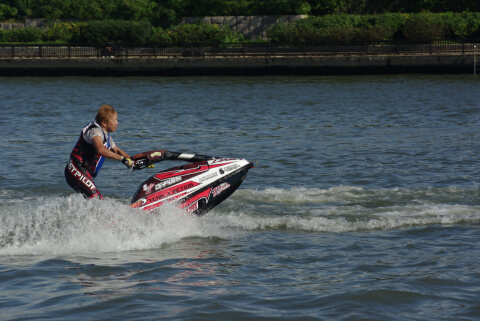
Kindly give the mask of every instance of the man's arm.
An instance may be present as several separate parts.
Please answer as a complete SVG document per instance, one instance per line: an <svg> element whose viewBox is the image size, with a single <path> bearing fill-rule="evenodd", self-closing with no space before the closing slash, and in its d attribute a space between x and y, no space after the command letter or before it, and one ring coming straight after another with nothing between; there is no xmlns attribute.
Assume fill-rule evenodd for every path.
<svg viewBox="0 0 480 321"><path fill-rule="evenodd" d="M117 146L115 146L112 150L117 154L122 156L126 158L130 158L129 154L128 154L121 149Z"/></svg>
<svg viewBox="0 0 480 321"><path fill-rule="evenodd" d="M116 146L111 150L108 149L103 146L103 139L99 136L94 136L92 139L93 146L97 155L112 159L118 160L122 160L122 157L130 157L126 153Z"/></svg>

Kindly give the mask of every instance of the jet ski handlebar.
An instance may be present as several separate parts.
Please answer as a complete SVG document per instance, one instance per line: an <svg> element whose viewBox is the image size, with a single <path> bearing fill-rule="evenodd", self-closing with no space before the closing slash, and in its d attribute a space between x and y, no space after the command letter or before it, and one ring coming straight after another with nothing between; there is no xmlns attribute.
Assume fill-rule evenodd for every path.
<svg viewBox="0 0 480 321"><path fill-rule="evenodd" d="M133 170L138 170L142 169L146 167L153 167L153 164L165 160L181 160L189 162L195 162L204 160L215 159L215 157L204 155L183 153L177 152L173 152L166 150L154 150L138 154L133 156L132 159L134 162Z"/></svg>

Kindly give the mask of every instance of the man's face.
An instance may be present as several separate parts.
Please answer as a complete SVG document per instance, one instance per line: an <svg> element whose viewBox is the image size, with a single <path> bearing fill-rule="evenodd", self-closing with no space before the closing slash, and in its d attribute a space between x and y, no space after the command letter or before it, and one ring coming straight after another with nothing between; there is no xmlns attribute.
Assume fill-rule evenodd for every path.
<svg viewBox="0 0 480 321"><path fill-rule="evenodd" d="M117 128L118 124L118 116L116 112L106 123L105 121L105 129L107 133L115 132Z"/></svg>

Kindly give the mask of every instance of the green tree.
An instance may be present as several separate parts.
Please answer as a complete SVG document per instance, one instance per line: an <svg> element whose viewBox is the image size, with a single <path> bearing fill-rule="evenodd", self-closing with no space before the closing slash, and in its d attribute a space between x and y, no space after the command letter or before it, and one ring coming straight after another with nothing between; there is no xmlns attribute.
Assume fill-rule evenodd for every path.
<svg viewBox="0 0 480 321"><path fill-rule="evenodd" d="M0 4L0 21L8 20L9 19L14 18L18 15L18 11L17 8L4 4Z"/></svg>

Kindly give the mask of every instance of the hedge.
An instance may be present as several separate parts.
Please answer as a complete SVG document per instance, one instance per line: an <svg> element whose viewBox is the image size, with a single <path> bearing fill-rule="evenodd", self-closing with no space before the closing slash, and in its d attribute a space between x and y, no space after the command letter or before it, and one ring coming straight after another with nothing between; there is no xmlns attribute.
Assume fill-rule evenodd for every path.
<svg viewBox="0 0 480 321"><path fill-rule="evenodd" d="M320 42L330 41L343 42L415 39L468 38L480 38L480 13L469 12L461 13L446 13L414 13L410 14L400 13L389 13L378 15L352 15L344 14L305 18L289 24L279 24L272 27L267 31L268 40L276 42L307 42L311 41ZM155 27L147 21L107 20L71 23L63 22L54 24L44 31L40 29L32 28L16 29L8 31L0 31L0 43L27 42L96 43L145 43L149 42L182 43L218 43L241 42L246 41L245 37L234 32L227 26L221 26L203 23L193 24L186 24L168 28Z"/></svg>
<svg viewBox="0 0 480 321"><path fill-rule="evenodd" d="M310 17L288 24L278 24L268 30L267 35L271 41L283 42L328 41L342 41L346 42L357 41L368 41L411 39L471 38L480 37L480 13L449 13L415 13L411 14L399 13L388 13L380 15L328 15L320 17Z"/></svg>
<svg viewBox="0 0 480 321"><path fill-rule="evenodd" d="M0 31L0 42L7 43L29 43L27 42L33 43L42 41L42 38L44 33L41 29L31 27L27 28L23 28L15 29L7 31Z"/></svg>
<svg viewBox="0 0 480 321"><path fill-rule="evenodd" d="M64 22L55 24L44 31L37 28L24 28L7 31L0 31L0 42L7 43L38 42L79 43L90 43L94 44L101 43L147 43L151 42L164 43L219 43L242 42L246 40L244 36L234 32L227 26L221 26L203 23L193 24L186 24L164 30L161 27L155 28L148 22L138 22L119 20L107 20L103 21L80 22L76 23Z"/></svg>

